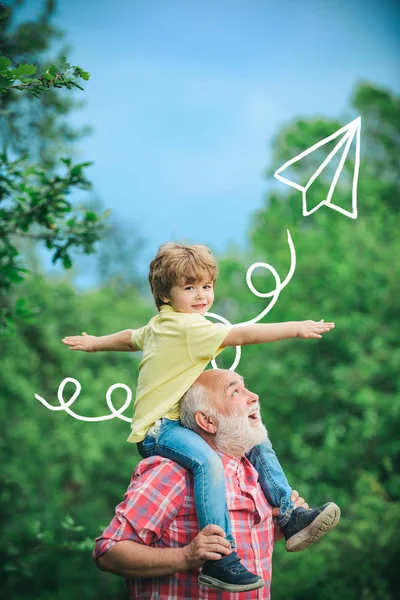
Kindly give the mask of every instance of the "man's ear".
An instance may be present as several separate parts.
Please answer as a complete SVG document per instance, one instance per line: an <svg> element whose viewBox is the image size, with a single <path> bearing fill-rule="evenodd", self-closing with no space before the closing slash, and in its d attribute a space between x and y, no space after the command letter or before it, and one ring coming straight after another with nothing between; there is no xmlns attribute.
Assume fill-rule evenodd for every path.
<svg viewBox="0 0 400 600"><path fill-rule="evenodd" d="M217 427L215 423L215 418L209 416L205 413L201 411L197 411L195 414L195 421L199 428L206 432L210 434L215 434L217 431Z"/></svg>
<svg viewBox="0 0 400 600"><path fill-rule="evenodd" d="M166 296L160 296L161 301L166 304L169 304L170 303L170 299Z"/></svg>

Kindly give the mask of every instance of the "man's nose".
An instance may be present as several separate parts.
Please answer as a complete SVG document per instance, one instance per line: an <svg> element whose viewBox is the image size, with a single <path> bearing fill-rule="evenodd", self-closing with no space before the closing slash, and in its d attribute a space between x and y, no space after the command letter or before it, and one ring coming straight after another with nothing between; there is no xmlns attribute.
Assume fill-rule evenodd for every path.
<svg viewBox="0 0 400 600"><path fill-rule="evenodd" d="M248 401L248 403L252 403L260 401L259 400L259 396L255 393L254 393L249 390L248 391L249 396Z"/></svg>

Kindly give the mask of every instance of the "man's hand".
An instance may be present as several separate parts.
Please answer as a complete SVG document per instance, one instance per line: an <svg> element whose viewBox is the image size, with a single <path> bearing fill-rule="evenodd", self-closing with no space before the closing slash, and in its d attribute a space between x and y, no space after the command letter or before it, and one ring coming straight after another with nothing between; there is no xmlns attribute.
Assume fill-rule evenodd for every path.
<svg viewBox="0 0 400 600"><path fill-rule="evenodd" d="M335 327L335 324L332 322L325 323L323 319L317 322L310 320L298 322L297 337L303 339L317 338L321 338L323 334L328 332Z"/></svg>
<svg viewBox="0 0 400 600"><path fill-rule="evenodd" d="M198 568L207 560L217 560L221 558L221 555L229 555L233 550L228 540L225 539L225 534L222 528L216 525L212 524L202 529L192 542L183 548L185 562L187 566L187 570L192 570Z"/></svg>
<svg viewBox="0 0 400 600"><path fill-rule="evenodd" d="M280 509L277 507L272 509L272 513L275 521L274 536L274 542L281 540L284 536L282 530L276 521L276 517L280 516ZM296 490L292 490L291 499L294 504L293 508L303 507L308 510L310 506L305 502L304 498L300 497L298 492Z"/></svg>
<svg viewBox="0 0 400 600"><path fill-rule="evenodd" d="M70 347L70 350L79 350L87 352L97 352L96 345L97 336L89 335L84 331L81 336L71 336L63 338L62 342Z"/></svg>

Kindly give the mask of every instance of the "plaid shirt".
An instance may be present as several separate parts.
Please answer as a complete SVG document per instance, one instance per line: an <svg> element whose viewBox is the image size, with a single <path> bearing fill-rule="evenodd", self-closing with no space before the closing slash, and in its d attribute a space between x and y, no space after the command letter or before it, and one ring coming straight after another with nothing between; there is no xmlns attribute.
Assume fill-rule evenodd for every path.
<svg viewBox="0 0 400 600"><path fill-rule="evenodd" d="M266 587L247 593L234 593L222 592L199 585L197 579L200 569L196 571L179 572L163 577L127 580L127 587L132 599L161 600L269 600L274 532L271 509L264 497L258 482L257 472L246 458L239 459L219 453L225 469L228 506L232 523L232 530L242 562L250 571L262 576ZM97 538L93 558L98 558L115 544L125 539L160 548L183 547L190 543L199 531L194 503L192 478L190 472L168 459L155 456L140 462L136 468L123 501L116 508L116 515L101 537Z"/></svg>

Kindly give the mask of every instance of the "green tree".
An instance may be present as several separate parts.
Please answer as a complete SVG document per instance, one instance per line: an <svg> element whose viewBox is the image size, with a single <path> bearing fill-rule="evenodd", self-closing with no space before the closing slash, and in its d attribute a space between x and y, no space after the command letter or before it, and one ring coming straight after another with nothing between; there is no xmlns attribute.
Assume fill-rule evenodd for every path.
<svg viewBox="0 0 400 600"><path fill-rule="evenodd" d="M12 288L23 280L28 271L20 258L20 238L30 238L44 243L47 248L53 252L52 263L59 261L67 269L72 266L71 252L72 248L80 248L87 253L93 252L95 242L99 239L103 226L102 220L109 214L105 213L100 217L96 212L73 209L71 202L67 197L72 188L90 189L90 182L85 178L83 170L89 163L73 164L70 158L62 159L66 173L50 175L39 166L32 166L22 159L11 162L4 152L0 158L0 328L6 329L13 321L16 314L30 316L24 300Z"/></svg>
<svg viewBox="0 0 400 600"><path fill-rule="evenodd" d="M0 110L4 116L0 133L5 148L0 158L0 328L4 330L12 323L16 313L29 317L25 299L13 294L14 285L21 282L28 271L21 260L21 238L29 238L43 242L49 250L53 250L52 262L60 261L65 269L72 266L71 249L80 248L86 253L92 253L103 229L103 220L107 213L101 217L95 212L74 210L67 196L75 188L90 189L90 184L82 170L91 163L73 164L71 158L63 158L59 164L60 141L71 140L74 136L65 129L57 128L54 116L67 113L74 105L69 101L59 101L56 94L57 88L82 88L77 82L80 78L87 81L90 74L77 66L71 67L63 56L57 63L39 67L29 62L13 64L9 57L0 54ZM0 27L4 36L2 51L9 51L14 60L35 60L43 64L43 55L57 31L51 26L49 20L54 7L54 2L47 2L43 13L35 23L23 23L15 28L12 24L13 10L4 6L0 15ZM39 164L28 163L28 158L40 160ZM13 156L19 152L25 152L24 157ZM39 139L40 143L37 148L32 140Z"/></svg>
<svg viewBox="0 0 400 600"><path fill-rule="evenodd" d="M246 263L228 258L223 263L218 295L239 288L238 279L253 259L270 263L284 279L290 264L285 228L290 230L296 249L297 267L293 278L266 319L270 321L316 319L334 320L337 328L318 342L289 341L262 347L245 347L240 368L249 386L260 395L264 419L277 452L292 484L314 507L332 499L342 507L342 518L338 528L316 547L296 555L287 555L279 544L274 556L273 596L277 600L332 600L338 597L348 600L394 600L398 593L400 552L395 524L400 519L400 447L398 436L400 422L399 387L399 281L393 264L400 253L398 225L399 177L399 99L387 91L363 83L356 88L352 102L352 112L342 121L300 120L290 123L277 134L272 165L279 165L329 135L356 116L362 116L362 154L358 193L359 218L355 221L324 207L305 219L302 215L300 192L279 183L266 199L265 206L255 215L251 232L251 256ZM253 318L267 304L243 288L231 308L233 321ZM296 162L291 171L299 182L305 181L326 156L330 148L322 147L307 160ZM351 199L349 189L354 162L350 153L332 201L344 207ZM329 169L313 184L312 201L319 201L326 196L332 174ZM256 289L267 292L274 287L273 277L257 270Z"/></svg>
<svg viewBox="0 0 400 600"><path fill-rule="evenodd" d="M73 377L81 383L82 391L72 407L79 415L94 417L109 414L106 402L106 390L116 382L127 384L134 393L137 376L138 355L129 353L103 353L89 354L70 352L61 342L62 337L76 331L89 330L100 335L119 330L127 324L137 327L148 321L154 310L133 287L124 291L106 288L94 293L79 294L66 282L46 280L43 276L32 276L21 284L21 293L29 299L34 315L30 322L17 317L16 322L17 333L4 343L6 350L1 356L0 379L0 394L3 399L0 408L0 418L5 425L0 441L0 518L2 537L8 541L1 550L0 569L3 595L8 598L23 600L28 588L32 597L42 600L69 600L73 598L123 599L126 595L122 580L98 573L91 559L93 541L106 526L115 505L121 500L133 468L138 459L135 445L128 444L129 423L116 419L94 423L78 421L63 412L49 412L33 395L38 394L52 405L58 406L57 389L63 378ZM111 398L117 408L123 404L126 396L124 390L116 390ZM74 391L74 385L68 384L63 395L66 401ZM132 416L132 405L126 412L127 417Z"/></svg>
<svg viewBox="0 0 400 600"><path fill-rule="evenodd" d="M51 48L63 39L64 34L52 24L52 19L56 4L55 0L44 0L41 8L33 21L21 21L18 15L19 8L25 3L20 0L16 0L2 5L4 10L0 16L0 49L3 56L0 63L4 70L6 59L10 60L15 69L22 71L21 77L42 78L40 83L46 85L46 94L42 94L39 102L33 93L21 93L20 89L0 94L0 140L2 147L6 146L13 158L28 155L32 161L40 163L46 170L58 164L59 157L70 153L72 144L84 134L89 132L88 128L76 131L68 122L68 115L81 105L82 101L54 86L60 84L60 79L64 78L63 88L66 80L76 84L79 73L87 78L88 74L78 67L71 67L60 57L68 55L68 45L61 46L57 56L52 56ZM10 76L16 76L7 68L7 78L0 77L4 86ZM32 72L23 74L26 69ZM55 74L52 65L56 67Z"/></svg>

